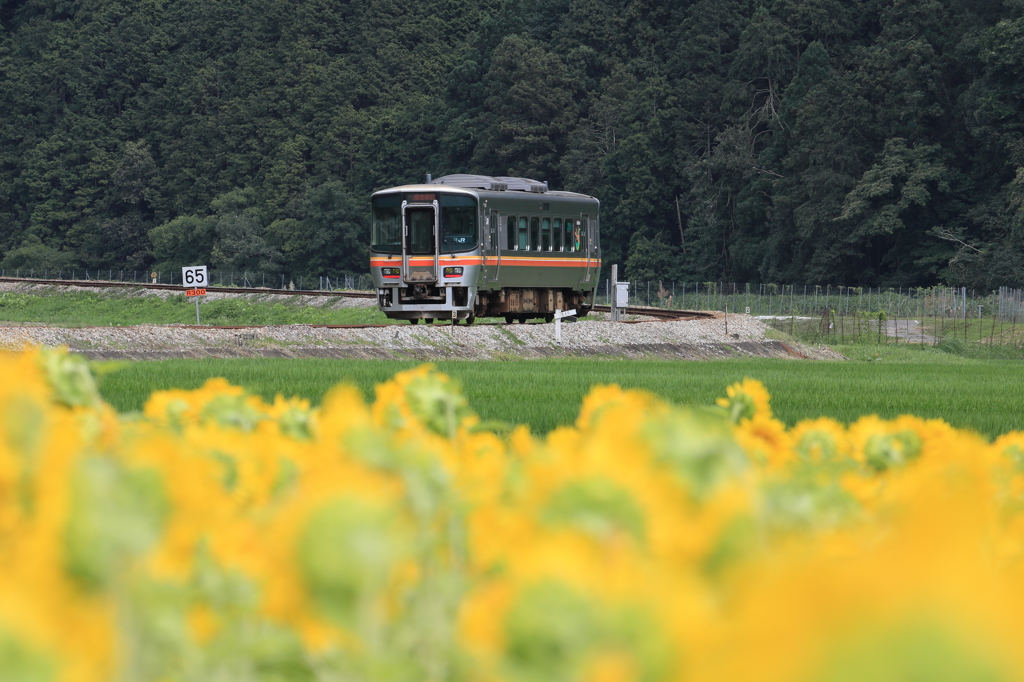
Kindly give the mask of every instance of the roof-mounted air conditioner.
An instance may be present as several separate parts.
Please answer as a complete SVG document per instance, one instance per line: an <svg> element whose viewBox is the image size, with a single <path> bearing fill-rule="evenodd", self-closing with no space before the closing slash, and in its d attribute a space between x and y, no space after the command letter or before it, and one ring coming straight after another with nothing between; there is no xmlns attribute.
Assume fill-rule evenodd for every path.
<svg viewBox="0 0 1024 682"><path fill-rule="evenodd" d="M496 177L468 174L452 174L431 180L429 184L445 185L468 189L477 189L495 191L518 191L534 193L544 193L548 191L547 183L525 178L509 177Z"/></svg>

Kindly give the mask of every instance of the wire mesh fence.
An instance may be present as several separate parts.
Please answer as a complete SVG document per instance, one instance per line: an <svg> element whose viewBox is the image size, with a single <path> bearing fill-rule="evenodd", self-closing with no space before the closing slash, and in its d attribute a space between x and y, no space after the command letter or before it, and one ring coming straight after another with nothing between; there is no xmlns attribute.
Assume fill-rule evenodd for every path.
<svg viewBox="0 0 1024 682"><path fill-rule="evenodd" d="M716 311L755 316L777 329L803 340L839 343L903 343L936 344L946 341L1024 346L1024 290L1004 287L991 291L954 287L852 287L821 285L747 284L712 282L637 282L629 282L629 305L683 310ZM596 303L608 305L611 280L599 282Z"/></svg>
<svg viewBox="0 0 1024 682"><path fill-rule="evenodd" d="M335 273L313 276L271 272L220 270L212 269L208 271L209 286L248 288L264 288L274 290L323 291L328 290L369 291L374 289L372 279L368 274L348 273ZM19 268L15 269L0 269L0 277L73 281L87 281L150 284L182 285L182 274L180 269L168 271L147 271L108 269L94 270L85 269L53 270L42 268Z"/></svg>

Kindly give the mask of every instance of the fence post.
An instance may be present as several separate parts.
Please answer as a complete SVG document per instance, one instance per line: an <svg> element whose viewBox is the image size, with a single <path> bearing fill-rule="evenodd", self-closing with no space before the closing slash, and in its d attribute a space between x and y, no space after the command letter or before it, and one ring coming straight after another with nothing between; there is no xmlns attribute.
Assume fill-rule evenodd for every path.
<svg viewBox="0 0 1024 682"><path fill-rule="evenodd" d="M794 337L795 329L795 321L794 302L793 295L794 285L790 285L791 293L791 326L790 335Z"/></svg>
<svg viewBox="0 0 1024 682"><path fill-rule="evenodd" d="M994 310L993 312L993 318L990 335L988 346L991 348L993 340L995 334L996 320L996 315Z"/></svg>
<svg viewBox="0 0 1024 682"><path fill-rule="evenodd" d="M1014 290L1013 300L1014 298L1014 304L1011 308L1012 312L1012 322L1011 333L1010 338L1015 348L1017 345L1015 333L1016 320L1018 308L1017 304L1017 300L1018 292Z"/></svg>
<svg viewBox="0 0 1024 682"><path fill-rule="evenodd" d="M921 288L917 287L917 293L919 305L919 312L918 317L920 318L918 322L920 333L920 343L922 350L925 344L924 339L924 327L926 308L924 299L921 294Z"/></svg>

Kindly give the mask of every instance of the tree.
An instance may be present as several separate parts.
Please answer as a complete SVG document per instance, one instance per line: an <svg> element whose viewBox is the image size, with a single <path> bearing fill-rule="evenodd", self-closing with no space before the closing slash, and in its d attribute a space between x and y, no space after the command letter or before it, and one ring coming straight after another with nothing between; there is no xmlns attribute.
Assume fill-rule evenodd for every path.
<svg viewBox="0 0 1024 682"><path fill-rule="evenodd" d="M845 250L851 255L858 256L866 267L882 271L889 270L891 281L897 281L913 270L913 257L919 247L928 243L923 237L934 224L935 195L948 191L947 169L940 159L941 152L938 146L910 147L901 137L887 140L879 159L863 175L844 200L842 212L835 220L844 226L846 235L831 248ZM905 285L913 282L909 279L898 282Z"/></svg>
<svg viewBox="0 0 1024 682"><path fill-rule="evenodd" d="M1013 221L1016 171L1024 165L1024 0L540 0L427 0L426 5L374 0L332 3L321 0L178 0L89 2L16 2L0 5L0 84L5 100L0 121L0 255L97 268L215 258L238 269L273 264L305 272L364 269L366 197L374 188L452 172L527 175L601 198L603 243L608 262L650 262L653 248L667 248L677 277L865 283L1009 282L1023 248ZM250 193L243 206L224 209L223 199L243 186ZM875 192L886 177L894 189Z"/></svg>
<svg viewBox="0 0 1024 682"><path fill-rule="evenodd" d="M341 271L356 273L366 271L369 253L368 246L369 228L364 217L366 211L363 198L355 198L341 182L333 181L310 190L291 203L286 213L289 217L275 221L267 228L267 241L281 253L282 267L291 274L314 276Z"/></svg>
<svg viewBox="0 0 1024 682"><path fill-rule="evenodd" d="M667 242L661 233L657 233L652 236L639 231L632 235L629 246L629 256L626 262L626 275L630 280L647 281L672 280L676 273L677 253L675 248Z"/></svg>
<svg viewBox="0 0 1024 682"><path fill-rule="evenodd" d="M576 119L575 87L560 59L532 39L519 35L505 37L495 51L485 79L489 86L489 95L485 101L479 142L471 159L474 167L494 175L520 175L559 183L557 160L564 149L568 133Z"/></svg>
<svg viewBox="0 0 1024 682"><path fill-rule="evenodd" d="M7 271L15 271L22 270L25 276L33 269L40 275L47 270L55 272L69 269L76 264L75 254L45 245L38 236L33 234L26 237L20 246L7 252L1 264Z"/></svg>
<svg viewBox="0 0 1024 682"><path fill-rule="evenodd" d="M178 217L151 229L148 234L149 239L152 244L155 263L152 269L173 271L182 267L210 263L215 233L214 219L188 215Z"/></svg>
<svg viewBox="0 0 1024 682"><path fill-rule="evenodd" d="M835 248L845 242L845 227L835 221L842 211L844 200L865 168L866 142L857 135L855 119L869 105L851 94L850 84L833 68L829 54L821 42L815 41L808 45L801 56L796 75L783 94L780 115L773 143L764 156L762 177L771 187L772 202L768 214L767 248L761 251L758 273L768 281L808 281L818 283L860 282L869 277L847 249Z"/></svg>

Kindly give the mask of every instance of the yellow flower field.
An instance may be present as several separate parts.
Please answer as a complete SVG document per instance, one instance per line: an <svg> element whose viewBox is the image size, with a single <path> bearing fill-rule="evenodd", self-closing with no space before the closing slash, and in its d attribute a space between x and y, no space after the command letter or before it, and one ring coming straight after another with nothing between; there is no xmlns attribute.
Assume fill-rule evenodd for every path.
<svg viewBox="0 0 1024 682"><path fill-rule="evenodd" d="M0 356L0 680L81 682L253 680L468 681L701 681L1024 680L1024 434L1009 433L992 442L933 419L864 417L849 426L821 418L788 428L773 418L766 388L749 379L728 388L716 408L679 408L644 393L601 385L585 397L576 424L537 439L523 426L510 431L480 422L451 381L428 366L396 375L368 406L354 389L338 386L316 410L303 401L279 398L271 405L217 379L198 390L155 392L142 414L120 416L100 400L86 365L64 352L33 349Z"/></svg>

